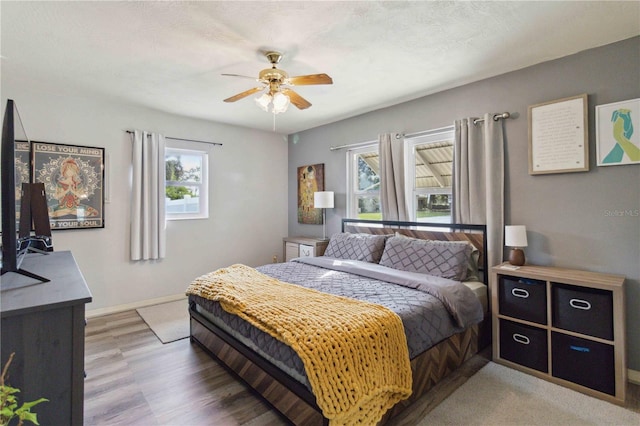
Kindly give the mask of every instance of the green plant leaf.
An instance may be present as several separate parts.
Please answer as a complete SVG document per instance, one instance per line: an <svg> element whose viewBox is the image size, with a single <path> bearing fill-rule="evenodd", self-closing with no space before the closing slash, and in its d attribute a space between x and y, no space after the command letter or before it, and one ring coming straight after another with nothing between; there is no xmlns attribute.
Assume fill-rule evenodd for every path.
<svg viewBox="0 0 640 426"><path fill-rule="evenodd" d="M45 398L39 398L38 400L30 402L26 402L22 405L21 409L28 410L32 407L43 402L48 402L49 400Z"/></svg>
<svg viewBox="0 0 640 426"><path fill-rule="evenodd" d="M19 389L4 385L5 386L0 386L0 393L5 394L13 394L18 393L21 391Z"/></svg>
<svg viewBox="0 0 640 426"><path fill-rule="evenodd" d="M26 411L26 412L21 413L19 417L21 420L28 421L34 424L39 426L39 424L37 420L37 414Z"/></svg>

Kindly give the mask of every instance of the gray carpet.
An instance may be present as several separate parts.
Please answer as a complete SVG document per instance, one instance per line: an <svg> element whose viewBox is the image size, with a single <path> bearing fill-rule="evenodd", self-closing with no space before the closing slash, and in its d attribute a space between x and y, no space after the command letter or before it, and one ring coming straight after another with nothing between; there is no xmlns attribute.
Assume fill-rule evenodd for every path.
<svg viewBox="0 0 640 426"><path fill-rule="evenodd" d="M640 414L518 371L490 362L433 410L420 422L418 426L449 425L582 425L640 425Z"/></svg>
<svg viewBox="0 0 640 426"><path fill-rule="evenodd" d="M138 313L160 340L163 343L168 343L188 337L190 332L189 325L188 303L186 298L180 300L146 307L137 309Z"/></svg>

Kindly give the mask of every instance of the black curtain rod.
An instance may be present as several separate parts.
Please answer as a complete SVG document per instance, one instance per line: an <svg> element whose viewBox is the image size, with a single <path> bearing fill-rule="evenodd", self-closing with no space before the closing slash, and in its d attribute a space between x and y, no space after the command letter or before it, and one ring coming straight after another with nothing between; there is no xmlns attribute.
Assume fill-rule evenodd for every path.
<svg viewBox="0 0 640 426"><path fill-rule="evenodd" d="M166 139L178 140L183 141L201 143L214 145L219 146L223 146L223 144L221 143L197 140L190 139L180 138L165 136ZM135 133L133 131L127 130L126 131L127 133L131 134Z"/></svg>

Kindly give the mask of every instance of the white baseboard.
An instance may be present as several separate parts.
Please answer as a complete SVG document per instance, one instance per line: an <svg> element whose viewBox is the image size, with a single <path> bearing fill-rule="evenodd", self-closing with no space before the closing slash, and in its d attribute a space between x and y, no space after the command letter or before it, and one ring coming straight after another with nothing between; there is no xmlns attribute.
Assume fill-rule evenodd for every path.
<svg viewBox="0 0 640 426"><path fill-rule="evenodd" d="M628 381L634 384L639 385L640 385L640 371L636 370L629 369L627 370L628 374Z"/></svg>
<svg viewBox="0 0 640 426"><path fill-rule="evenodd" d="M183 294L178 294L151 299L110 307L91 310L87 310L85 314L86 318L94 318L100 316L117 313L129 310L137 309L142 307L185 299L187 295Z"/></svg>

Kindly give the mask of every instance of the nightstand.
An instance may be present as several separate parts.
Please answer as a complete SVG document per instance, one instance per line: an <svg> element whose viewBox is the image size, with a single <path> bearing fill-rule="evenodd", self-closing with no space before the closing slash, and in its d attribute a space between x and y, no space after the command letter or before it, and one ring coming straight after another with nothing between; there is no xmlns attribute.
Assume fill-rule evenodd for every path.
<svg viewBox="0 0 640 426"><path fill-rule="evenodd" d="M329 240L324 240L320 238L306 237L285 237L283 240L283 249L285 262L287 262L296 257L314 257L323 255L327 247Z"/></svg>
<svg viewBox="0 0 640 426"><path fill-rule="evenodd" d="M626 364L624 276L598 273L561 268L525 265L515 269L506 269L510 265L499 265L492 268L491 287L493 337L493 358L496 362L607 401L624 406L627 375Z"/></svg>

